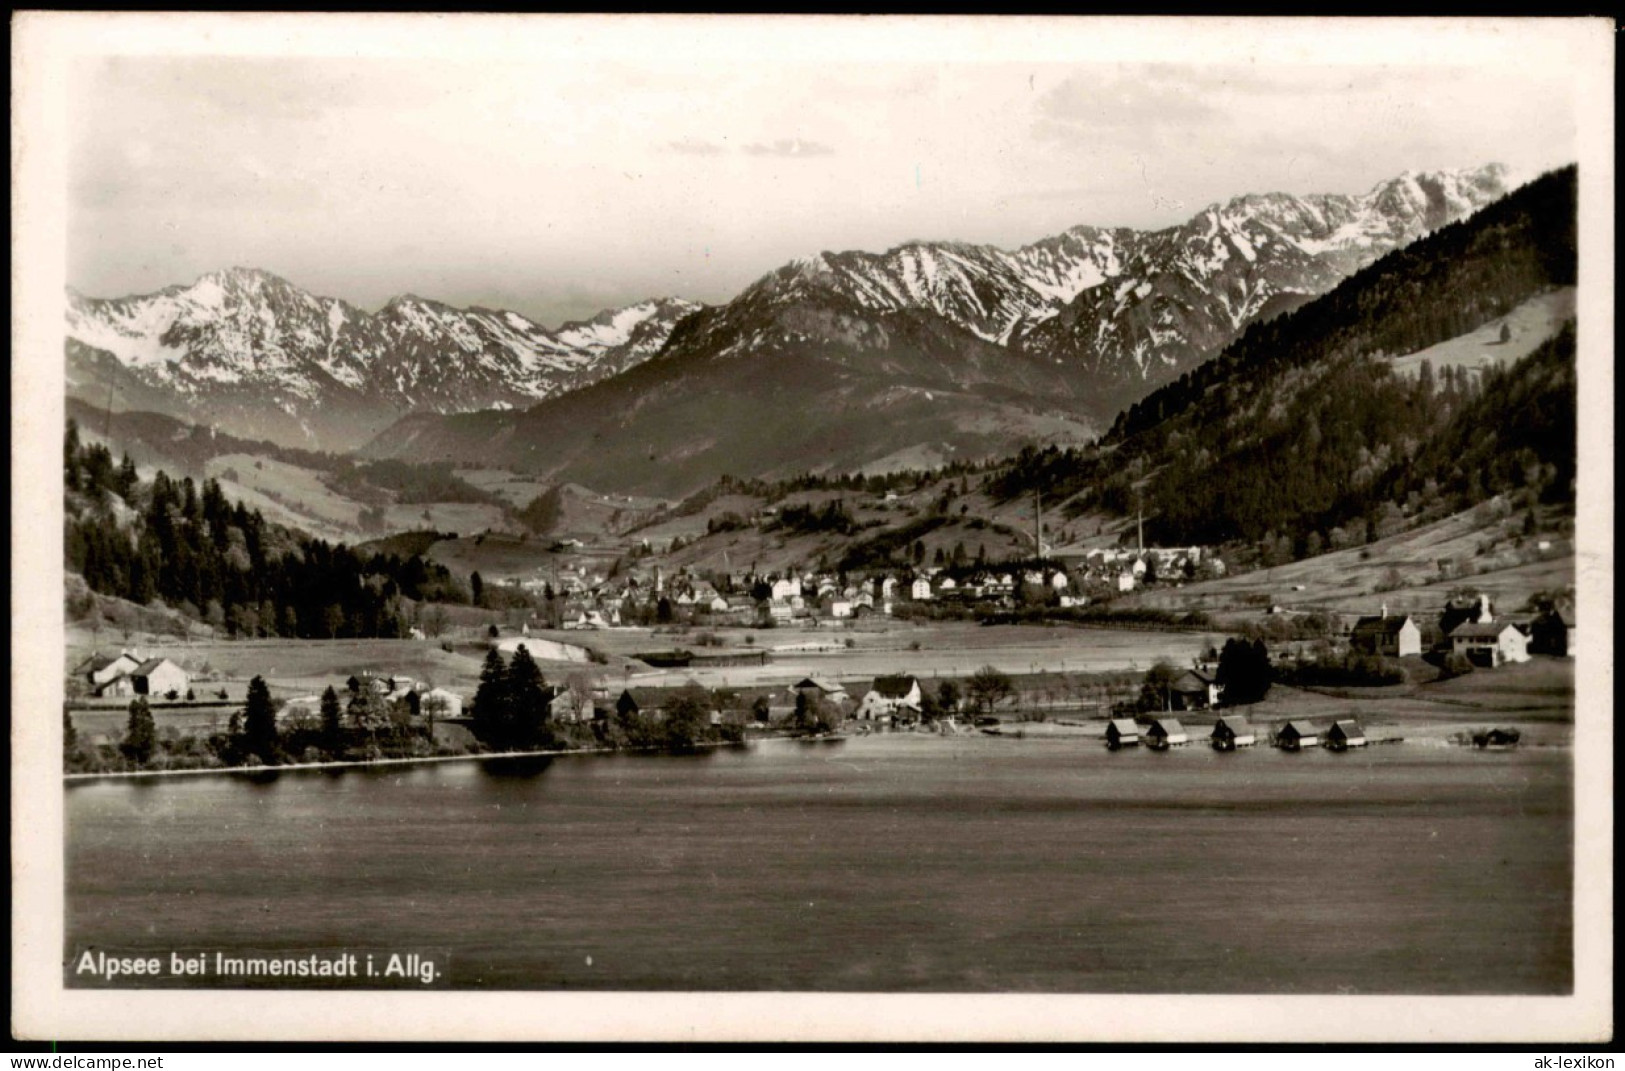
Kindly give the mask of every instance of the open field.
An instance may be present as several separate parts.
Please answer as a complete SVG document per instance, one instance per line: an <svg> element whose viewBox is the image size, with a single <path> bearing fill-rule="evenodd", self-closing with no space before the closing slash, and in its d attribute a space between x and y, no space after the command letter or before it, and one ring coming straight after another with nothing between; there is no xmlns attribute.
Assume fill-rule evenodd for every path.
<svg viewBox="0 0 1625 1071"><path fill-rule="evenodd" d="M1516 307L1504 317L1473 331L1414 353L1392 359L1395 370L1408 375L1418 375L1423 362L1429 362L1436 373L1446 366L1480 372L1491 367L1508 365L1522 358L1556 333L1564 321L1575 316L1575 287L1565 287L1533 298ZM1511 334L1505 343L1500 342L1500 329L1504 321Z"/></svg>
<svg viewBox="0 0 1625 1071"><path fill-rule="evenodd" d="M1386 602L1391 611L1437 614L1451 590L1468 586L1491 593L1500 611L1515 612L1535 593L1573 587L1575 573L1573 540L1570 536L1553 533L1524 539L1522 548L1514 546L1516 517L1486 521L1479 507L1370 544L1225 578L1136 594L1123 604L1181 609L1234 610L1265 603L1303 611L1324 610L1347 614L1373 614ZM1453 562L1452 576L1442 578L1439 561ZM1493 543L1495 548L1479 554L1481 546ZM1550 544L1545 551L1538 549L1541 539ZM1395 581L1401 586L1380 590Z"/></svg>
<svg viewBox="0 0 1625 1071"><path fill-rule="evenodd" d="M390 505L386 508L384 528L388 531L407 531L426 528L460 533L471 533L504 526L506 522L502 509L489 504L439 502Z"/></svg>
<svg viewBox="0 0 1625 1071"><path fill-rule="evenodd" d="M359 531L359 516L363 505L332 490L323 483L318 472L267 457L238 454L228 454L212 458L206 464L207 475L222 479L223 487L229 483L281 504L298 517L319 520L323 525L353 533Z"/></svg>

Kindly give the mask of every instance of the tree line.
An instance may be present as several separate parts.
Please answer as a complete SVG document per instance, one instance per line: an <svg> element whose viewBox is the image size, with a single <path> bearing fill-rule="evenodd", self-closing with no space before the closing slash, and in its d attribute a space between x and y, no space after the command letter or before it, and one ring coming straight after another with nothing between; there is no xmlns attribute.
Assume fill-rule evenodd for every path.
<svg viewBox="0 0 1625 1071"><path fill-rule="evenodd" d="M148 483L141 482L128 455L115 467L105 446L80 443L77 425L69 420L64 443L66 501L64 555L67 570L81 574L92 591L147 606L156 600L234 636L343 637L402 637L410 631L411 601L468 602L468 595L443 566L420 557L377 553L367 555L266 522L260 512L228 501L216 480L173 479L159 470Z"/></svg>

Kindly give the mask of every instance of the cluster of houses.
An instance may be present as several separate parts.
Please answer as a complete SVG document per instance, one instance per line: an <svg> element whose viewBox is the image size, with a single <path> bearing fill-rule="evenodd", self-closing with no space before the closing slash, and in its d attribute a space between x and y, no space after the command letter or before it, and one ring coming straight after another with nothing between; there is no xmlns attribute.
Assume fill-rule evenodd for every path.
<svg viewBox="0 0 1625 1071"><path fill-rule="evenodd" d="M1440 630L1450 654L1463 656L1476 665L1492 669L1503 664L1525 662L1535 653L1571 657L1574 649L1575 619L1571 608L1555 606L1526 621L1495 616L1490 595L1450 599L1440 617ZM1350 647L1360 652L1388 657L1420 655L1424 652L1423 630L1413 616L1406 614L1389 614L1385 604L1380 614L1359 618L1350 634Z"/></svg>
<svg viewBox="0 0 1625 1071"><path fill-rule="evenodd" d="M92 654L75 668L74 675L82 681L91 695L101 698L144 696L174 700L186 698L192 681L182 666L165 657L142 658L139 653L126 650L112 656Z"/></svg>
<svg viewBox="0 0 1625 1071"><path fill-rule="evenodd" d="M1098 585L1112 591L1126 593L1154 580L1159 582L1222 578L1228 572L1224 562L1201 547L1175 548L1138 547L1096 548L1075 556L1063 555L1069 568L1076 574L1080 587Z"/></svg>

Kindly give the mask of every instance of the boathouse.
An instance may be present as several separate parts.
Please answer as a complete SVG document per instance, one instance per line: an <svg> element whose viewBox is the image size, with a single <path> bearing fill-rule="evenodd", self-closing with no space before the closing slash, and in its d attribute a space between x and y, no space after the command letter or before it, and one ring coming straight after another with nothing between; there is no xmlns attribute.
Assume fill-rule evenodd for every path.
<svg viewBox="0 0 1625 1071"><path fill-rule="evenodd" d="M1137 746L1140 741L1140 732L1138 724L1132 719L1123 718L1119 719L1111 719L1108 723L1105 736L1108 747L1114 749L1126 746Z"/></svg>
<svg viewBox="0 0 1625 1071"><path fill-rule="evenodd" d="M1145 733L1146 742L1149 747L1160 750L1175 746L1180 746L1188 743L1188 734L1179 721L1173 718L1153 718L1149 727Z"/></svg>
<svg viewBox="0 0 1625 1071"><path fill-rule="evenodd" d="M1321 729L1311 722L1300 720L1293 720L1284 724L1276 733L1277 746L1285 750L1294 751L1316 746L1320 743Z"/></svg>
<svg viewBox="0 0 1625 1071"><path fill-rule="evenodd" d="M1244 716L1222 716L1216 721L1211 737L1213 748L1223 751L1230 751L1240 747L1253 746L1256 742L1256 735L1252 727Z"/></svg>
<svg viewBox="0 0 1625 1071"><path fill-rule="evenodd" d="M1367 742L1363 729L1355 719L1339 719L1333 722L1326 735L1326 744L1331 749L1337 751L1366 746Z"/></svg>

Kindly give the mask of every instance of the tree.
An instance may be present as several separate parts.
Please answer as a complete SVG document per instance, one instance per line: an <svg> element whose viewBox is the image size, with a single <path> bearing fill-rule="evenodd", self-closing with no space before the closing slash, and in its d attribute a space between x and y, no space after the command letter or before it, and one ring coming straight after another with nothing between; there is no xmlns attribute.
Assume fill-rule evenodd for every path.
<svg viewBox="0 0 1625 1071"><path fill-rule="evenodd" d="M791 725L796 732L808 735L836 732L840 726L842 717L840 709L815 691L808 690L797 693L796 705Z"/></svg>
<svg viewBox="0 0 1625 1071"><path fill-rule="evenodd" d="M506 689L511 721L507 733L508 746L516 748L531 748L548 744L551 736L549 723L550 713L545 692L546 681L525 645L519 645L506 672Z"/></svg>
<svg viewBox="0 0 1625 1071"><path fill-rule="evenodd" d="M1013 682L1009 676L991 665L983 665L970 679L967 685L966 694L974 710L981 712L991 712L995 707L1013 696L1015 692Z"/></svg>
<svg viewBox="0 0 1625 1071"><path fill-rule="evenodd" d="M1511 336L1509 323L1503 322L1499 332L1499 343L1506 344L1510 342Z"/></svg>
<svg viewBox="0 0 1625 1071"><path fill-rule="evenodd" d="M1165 659L1159 659L1147 672L1142 683L1140 698L1140 709L1144 711L1163 711L1171 709L1172 683L1180 674L1180 669Z"/></svg>
<svg viewBox="0 0 1625 1071"><path fill-rule="evenodd" d="M1262 700L1269 691L1273 678L1273 671L1263 639L1249 641L1238 637L1227 640L1221 653L1215 681L1221 687L1223 702L1227 705L1251 704Z"/></svg>
<svg viewBox="0 0 1625 1071"><path fill-rule="evenodd" d="M937 700L940 708L944 714L952 714L956 712L961 700L961 694L958 685L950 679L943 679L938 685Z"/></svg>
<svg viewBox="0 0 1625 1071"><path fill-rule="evenodd" d="M63 737L65 754L70 754L77 748L77 732L68 709L64 705L63 716Z"/></svg>
<svg viewBox="0 0 1625 1071"><path fill-rule="evenodd" d="M478 686L473 700L472 727L479 738L494 747L503 748L508 747L507 734L511 720L507 670L501 654L495 647L488 652L482 667Z"/></svg>
<svg viewBox="0 0 1625 1071"><path fill-rule="evenodd" d="M331 754L336 754L342 749L343 737L341 718L341 710L337 693L331 685L322 693L320 704L321 732L323 747Z"/></svg>
<svg viewBox="0 0 1625 1071"><path fill-rule="evenodd" d="M751 709L754 720L762 724L766 724L770 721L771 709L768 698L764 695L759 695L752 702Z"/></svg>
<svg viewBox="0 0 1625 1071"><path fill-rule="evenodd" d="M668 700L663 709L664 742L668 747L679 748L690 747L704 739L709 733L709 715L712 705L708 693L698 686L689 686L681 690Z"/></svg>
<svg viewBox="0 0 1625 1071"><path fill-rule="evenodd" d="M249 754L258 756L263 762L269 764L274 761L278 748L278 734L275 708L267 684L261 676L254 676L248 687L243 715L244 750Z"/></svg>
<svg viewBox="0 0 1625 1071"><path fill-rule="evenodd" d="M156 728L146 697L138 697L130 704L123 750L135 763L143 765L149 761L156 747Z"/></svg>

